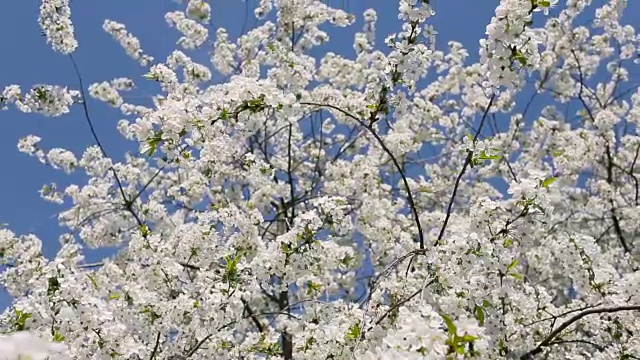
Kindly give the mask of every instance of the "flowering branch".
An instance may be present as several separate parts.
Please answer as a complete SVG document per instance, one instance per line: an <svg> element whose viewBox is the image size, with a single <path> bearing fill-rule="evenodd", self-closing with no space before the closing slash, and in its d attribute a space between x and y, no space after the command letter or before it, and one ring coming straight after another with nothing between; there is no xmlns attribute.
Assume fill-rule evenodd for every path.
<svg viewBox="0 0 640 360"><path fill-rule="evenodd" d="M613 313L625 311L640 311L640 305L627 305L625 306L596 308L585 310L575 315L563 323L549 334L540 344L533 349L520 356L520 360L529 360L535 358L533 357L543 351L543 348L553 345L554 339L563 331L570 326L581 319L589 315L608 313Z"/></svg>
<svg viewBox="0 0 640 360"><path fill-rule="evenodd" d="M401 177L407 193L407 199L415 221L418 233L419 245L420 250L424 250L424 236L422 227L412 193L405 174L402 168L393 154L387 147L382 139L373 128L373 122L367 124L351 113L337 106L329 104L323 104L312 102L301 102L301 104L306 105L316 106L329 108L337 111L354 120L368 131L377 141L383 150L391 159L394 165Z"/></svg>

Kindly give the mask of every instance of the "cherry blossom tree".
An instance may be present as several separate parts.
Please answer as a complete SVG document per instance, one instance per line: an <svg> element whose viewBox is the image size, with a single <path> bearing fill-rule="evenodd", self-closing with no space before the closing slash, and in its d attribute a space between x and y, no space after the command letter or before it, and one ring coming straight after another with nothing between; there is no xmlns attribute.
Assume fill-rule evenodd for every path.
<svg viewBox="0 0 640 360"><path fill-rule="evenodd" d="M137 86L127 77L84 86L79 70L77 89L42 84L23 91L18 85L6 86L0 98L2 106L54 117L73 110L83 114L96 144L78 155L61 148L44 149L34 134L18 141L19 150L60 171L85 173L87 182L63 188L43 186L42 198L57 203L72 202L57 218L66 230L55 258L43 258L41 240L34 235L18 235L6 228L0 230L1 281L14 300L0 318L3 358L106 359L640 359L640 255L639 158L640 92L635 77L640 39L633 26L620 22L628 1L554 0L500 0L479 46L480 62L468 63L468 51L455 41L437 49L430 18L437 15L428 0L398 0L398 16L403 26L380 46L373 43L378 15L374 9L353 15L317 0L261 0L252 13L262 22L234 40L225 29L210 27L211 7L203 0L189 0L180 10L166 13L166 22L181 34L176 50L164 61L152 58L123 24L106 19L103 27L133 60L149 70L145 78L162 86L151 107L125 102L121 94ZM69 0L42 0L38 22L52 50L72 57L77 45ZM93 127L88 96L123 111L116 129L139 149L116 162ZM354 56L329 53L317 59L308 51L331 40L323 26L350 27L358 15L366 24L353 40ZM95 264L84 262L84 248L119 246L118 253ZM186 53L210 50L210 64L198 64ZM546 105L538 113L531 104L541 97ZM521 96L527 86L535 90L528 101ZM213 84L212 74L221 74L226 80ZM426 84L422 80L435 72L437 79ZM576 20L584 15L593 19L585 24Z"/></svg>

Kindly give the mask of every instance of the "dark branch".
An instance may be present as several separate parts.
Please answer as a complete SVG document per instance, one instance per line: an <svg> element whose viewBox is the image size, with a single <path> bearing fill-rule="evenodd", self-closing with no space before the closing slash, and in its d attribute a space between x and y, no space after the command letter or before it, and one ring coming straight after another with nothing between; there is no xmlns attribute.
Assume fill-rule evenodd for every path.
<svg viewBox="0 0 640 360"><path fill-rule="evenodd" d="M471 162L473 158L473 152L469 151L466 158L464 163L462 169L458 175L454 185L453 191L448 204L447 211L444 222L437 239L434 245L439 244L443 237L447 227L452 211L454 201L463 176L465 173L467 168ZM492 106L495 99L495 94L493 94L490 99L485 109L479 126L473 138L473 144L475 144L482 129L490 109Z"/></svg>
<svg viewBox="0 0 640 360"><path fill-rule="evenodd" d="M533 359L534 356L542 352L544 348L553 345L554 339L563 331L570 326L584 317L594 314L612 313L624 311L640 311L640 305L628 305L626 306L604 308L599 308L589 309L579 313L561 324L558 328L554 330L535 348L520 356L520 360L528 360Z"/></svg>
<svg viewBox="0 0 640 360"><path fill-rule="evenodd" d="M151 354L149 359L151 360L155 359L159 346L160 342L161 332L158 332L156 339L155 345L153 350Z"/></svg>

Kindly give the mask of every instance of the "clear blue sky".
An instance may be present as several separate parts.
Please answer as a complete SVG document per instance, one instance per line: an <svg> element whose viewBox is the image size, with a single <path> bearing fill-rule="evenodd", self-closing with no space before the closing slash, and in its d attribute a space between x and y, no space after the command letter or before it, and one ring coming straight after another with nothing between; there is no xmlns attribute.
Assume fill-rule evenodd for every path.
<svg viewBox="0 0 640 360"><path fill-rule="evenodd" d="M18 139L29 134L34 134L43 138L42 144L47 148L62 147L74 151L78 157L85 148L93 142L80 108L75 108L69 115L57 118L47 118L37 115L23 114L13 109L0 112L0 153L3 157L3 170L0 176L0 223L9 223L9 228L19 234L35 233L44 241L45 255L52 256L58 248L57 238L60 233L55 216L62 207L40 200L38 191L44 183L56 182L61 189L70 183L82 183L83 179L80 175L68 176L45 167L36 160L18 152L16 146ZM164 12L180 9L179 5L170 0L71 0L72 15L79 47L74 56L80 68L85 85L126 75L140 84L144 69L126 55L117 43L101 29L105 18L124 23L131 32L140 39L144 51L162 62L175 47L177 32L167 26L164 20ZM77 80L68 57L52 51L41 36L37 21L39 1L6 1L0 12L0 30L4 34L0 62L0 89L7 85L16 84L27 90L33 84L57 84L77 88ZM439 32L438 47L442 49L448 40L461 41L469 51L473 61L477 56L477 45L498 1L494 0L432 0L438 14L430 21ZM349 10L358 16L359 22L349 30L337 29L329 33L335 35L329 45L315 51L316 55L330 50L348 57L353 56L352 43L354 32L361 29L361 14L368 6L378 9L378 47L389 33L398 31L397 0L324 0L327 4ZM89 101L96 129L111 157L121 158L125 151L133 147L125 142L115 130L116 123L121 117L118 111L96 101ZM245 15L246 3L240 0L211 0L213 27L226 27L234 38L241 30ZM124 99L139 98L130 102L143 101L150 94L135 90ZM632 0L627 14L640 14L640 1ZM0 309L7 305L7 296L0 294ZM247 0L251 9L258 0ZM248 27L255 23L250 14ZM197 59L206 59L202 51Z"/></svg>

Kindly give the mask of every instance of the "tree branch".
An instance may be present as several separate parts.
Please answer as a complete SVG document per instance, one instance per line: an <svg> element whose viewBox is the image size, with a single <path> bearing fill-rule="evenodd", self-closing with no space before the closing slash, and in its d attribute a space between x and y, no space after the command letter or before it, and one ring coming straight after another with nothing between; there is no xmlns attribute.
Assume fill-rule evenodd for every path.
<svg viewBox="0 0 640 360"><path fill-rule="evenodd" d="M464 163L462 169L458 175L455 182L453 191L448 204L446 216L439 234L434 246L439 244L443 237L449 221L452 211L453 205L461 180L465 173L467 168L471 162L473 158L473 152L469 151L466 158ZM490 99L485 109L479 126L473 138L473 144L475 144L482 129L490 109L492 106L495 99L495 94L493 94Z"/></svg>
<svg viewBox="0 0 640 360"><path fill-rule="evenodd" d="M313 106L326 107L337 111L359 123L362 126L375 138L383 150L391 159L395 167L398 171L401 177L407 192L407 197L417 228L419 240L419 246L422 251L424 248L424 236L421 224L412 193L405 174L393 153L389 150L380 136L376 133L371 125L365 123L359 118L347 111L339 107L329 104L323 104L312 102L301 102L302 105L309 105Z"/></svg>
<svg viewBox="0 0 640 360"><path fill-rule="evenodd" d="M587 316L593 314L612 313L624 311L640 311L640 305L629 305L625 306L602 308L597 308L589 309L579 313L561 324L558 328L554 330L535 348L520 356L520 360L528 360L533 359L534 356L542 352L544 348L552 345L555 338L563 331L574 323Z"/></svg>
<svg viewBox="0 0 640 360"><path fill-rule="evenodd" d="M158 332L156 339L155 345L153 350L151 354L149 359L151 360L155 359L159 346L161 334L161 332Z"/></svg>

